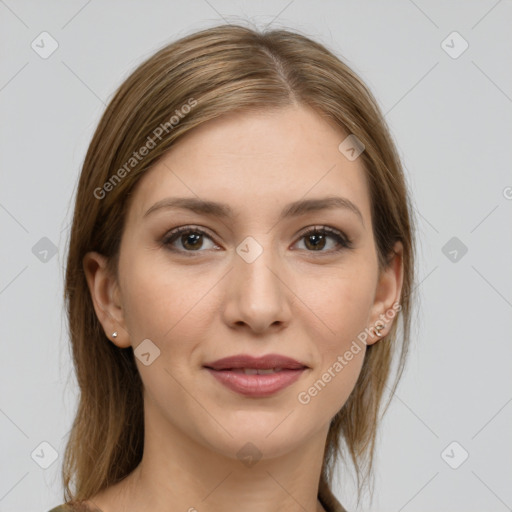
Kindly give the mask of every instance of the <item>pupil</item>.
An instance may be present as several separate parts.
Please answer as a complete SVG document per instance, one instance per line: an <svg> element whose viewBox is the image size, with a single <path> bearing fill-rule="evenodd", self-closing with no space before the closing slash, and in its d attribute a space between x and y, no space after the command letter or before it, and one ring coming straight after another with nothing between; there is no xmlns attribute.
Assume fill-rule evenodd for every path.
<svg viewBox="0 0 512 512"><path fill-rule="evenodd" d="M323 242L325 242L324 237L323 235L313 234L308 237L308 240L315 240L313 243L313 247L318 248L318 247L323 248L323 245L320 244Z"/></svg>
<svg viewBox="0 0 512 512"><path fill-rule="evenodd" d="M196 248L200 247L201 244L195 245L200 239L202 235L200 234L189 234L183 236L182 240L185 239L184 245L186 248L190 241L191 241L192 248Z"/></svg>

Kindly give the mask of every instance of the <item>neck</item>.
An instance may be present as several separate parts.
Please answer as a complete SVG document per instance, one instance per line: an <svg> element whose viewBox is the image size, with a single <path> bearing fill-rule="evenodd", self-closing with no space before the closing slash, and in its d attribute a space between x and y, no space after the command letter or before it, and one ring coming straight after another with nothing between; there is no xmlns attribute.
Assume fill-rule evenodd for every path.
<svg viewBox="0 0 512 512"><path fill-rule="evenodd" d="M318 500L318 490L328 425L308 438L306 442L280 454L265 449L265 438L251 445L245 441L235 442L226 434L226 447L209 446L194 437L194 432L184 432L167 420L158 421L156 416L145 424L151 426L145 430L144 454L141 463L128 477L94 500L94 504L107 511L130 510L160 512L169 512L169 504L176 510L199 512L206 510L228 512L242 509L246 512L305 512L326 512ZM107 502L116 503L115 507L107 506Z"/></svg>

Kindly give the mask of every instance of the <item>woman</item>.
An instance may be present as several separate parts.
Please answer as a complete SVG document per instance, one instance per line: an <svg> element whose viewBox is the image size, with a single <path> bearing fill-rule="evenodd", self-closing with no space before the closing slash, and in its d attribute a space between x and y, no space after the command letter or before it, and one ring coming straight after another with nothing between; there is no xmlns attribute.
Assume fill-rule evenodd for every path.
<svg viewBox="0 0 512 512"><path fill-rule="evenodd" d="M406 183L397 153L375 99L355 73L323 46L298 33L282 30L261 33L239 25L224 25L194 33L163 48L134 71L121 86L105 112L87 152L78 187L67 264L65 293L80 399L63 464L66 505L52 509L117 511L227 510L345 511L332 492L332 470L339 457L353 464L358 477L358 499L370 485L379 414L393 356L400 358L393 391L403 370L409 339L414 277L414 229ZM403 335L396 336L400 317Z"/></svg>

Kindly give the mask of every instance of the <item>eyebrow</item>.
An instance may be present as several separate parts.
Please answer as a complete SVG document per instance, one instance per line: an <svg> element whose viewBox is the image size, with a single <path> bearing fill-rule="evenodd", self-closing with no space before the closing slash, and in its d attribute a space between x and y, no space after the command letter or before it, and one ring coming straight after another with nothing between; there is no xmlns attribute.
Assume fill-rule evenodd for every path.
<svg viewBox="0 0 512 512"><path fill-rule="evenodd" d="M230 218L234 217L234 213L232 209L229 205L213 201L196 198L182 197L174 197L172 198L165 198L157 202L146 211L143 217L147 217L152 212L162 209L176 208L189 210L195 213L208 215L220 218ZM328 197L300 200L285 205L280 215L279 220L300 216L307 213L329 209L344 209L352 212L357 215L364 227L364 221L362 213L356 205L349 199L337 196L328 196Z"/></svg>

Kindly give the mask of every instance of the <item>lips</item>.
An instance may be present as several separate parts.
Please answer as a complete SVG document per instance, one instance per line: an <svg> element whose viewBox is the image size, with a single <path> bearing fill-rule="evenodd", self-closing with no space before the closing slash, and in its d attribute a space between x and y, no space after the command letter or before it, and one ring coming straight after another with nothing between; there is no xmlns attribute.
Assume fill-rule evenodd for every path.
<svg viewBox="0 0 512 512"><path fill-rule="evenodd" d="M237 355L224 358L204 364L204 367L219 371L224 370L239 370L243 369L256 370L269 370L273 369L284 370L296 370L308 368L306 365L294 359L277 354L270 354L260 357L255 357L244 354Z"/></svg>
<svg viewBox="0 0 512 512"><path fill-rule="evenodd" d="M261 357L254 357L242 354L225 358L203 365L215 379L231 390L248 397L261 398L270 396L285 388L298 380L308 367L308 366L294 359L276 354L271 354Z"/></svg>

